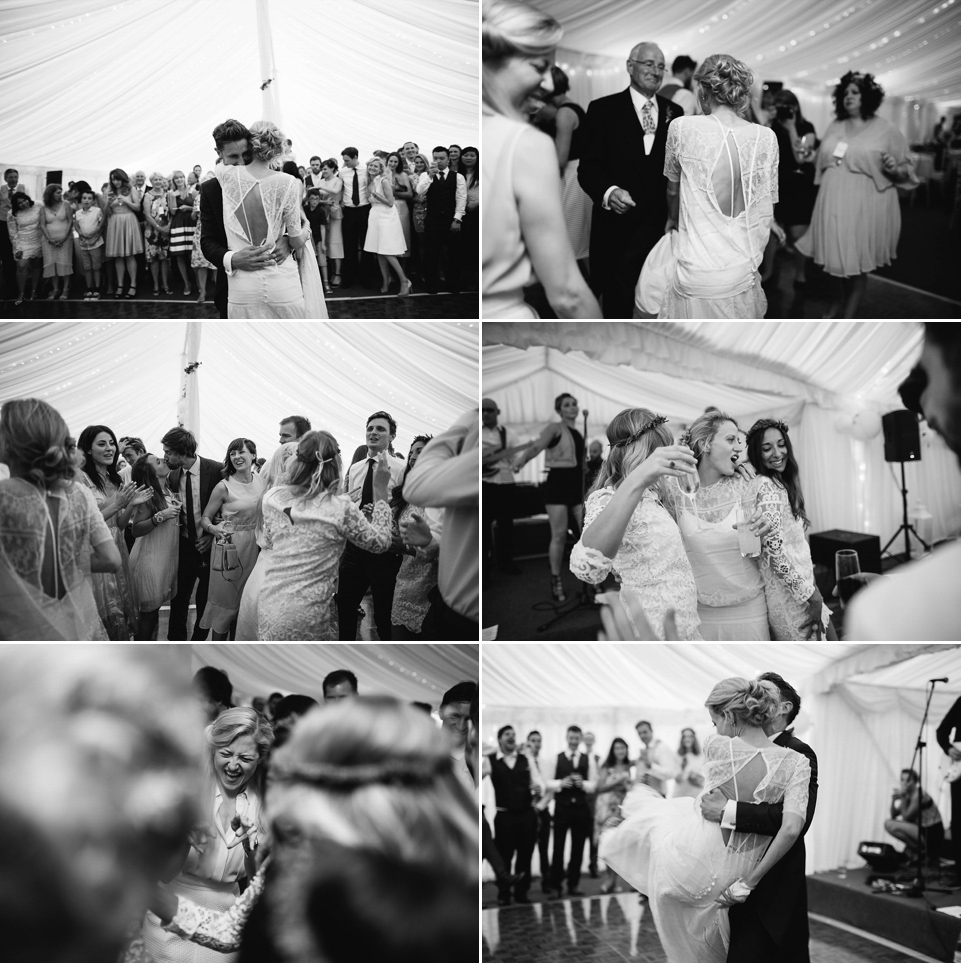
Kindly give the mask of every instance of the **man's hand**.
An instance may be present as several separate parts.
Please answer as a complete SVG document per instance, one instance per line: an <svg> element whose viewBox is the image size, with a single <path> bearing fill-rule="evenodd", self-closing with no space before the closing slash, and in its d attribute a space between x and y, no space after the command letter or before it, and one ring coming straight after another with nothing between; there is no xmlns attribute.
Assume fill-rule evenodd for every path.
<svg viewBox="0 0 961 963"><path fill-rule="evenodd" d="M678 230L678 223L673 219L669 218L665 225L664 234L668 234L674 231Z"/></svg>
<svg viewBox="0 0 961 963"><path fill-rule="evenodd" d="M816 587L807 603L804 622L800 625L799 630L807 640L813 639L818 641L822 640L823 628L821 620L823 600Z"/></svg>
<svg viewBox="0 0 961 963"><path fill-rule="evenodd" d="M657 641L658 637L650 625L639 601L632 596L628 601L628 606L637 629L635 633L628 620L627 613L619 592L597 593L594 601L601 605L600 613L603 629L598 635L598 641ZM678 640L674 608L669 608L665 614L663 623L664 639L668 641Z"/></svg>
<svg viewBox="0 0 961 963"><path fill-rule="evenodd" d="M250 247L234 252L231 261L231 270L238 270L253 271L262 269L276 262L273 247L265 243L254 247Z"/></svg>
<svg viewBox="0 0 961 963"><path fill-rule="evenodd" d="M292 252L292 249L287 235L282 235L276 242L274 246L273 253L274 259L278 265L282 264Z"/></svg>
<svg viewBox="0 0 961 963"><path fill-rule="evenodd" d="M401 535L405 543L420 547L425 547L431 543L432 535L429 526L423 518L413 512L408 518L401 520L400 525Z"/></svg>
<svg viewBox="0 0 961 963"><path fill-rule="evenodd" d="M630 208L637 207L628 191L621 188L615 188L612 192L608 200L609 207L619 214L623 214Z"/></svg>
<svg viewBox="0 0 961 963"><path fill-rule="evenodd" d="M720 824L727 800L723 793L719 789L715 789L701 796L700 805L702 815L706 820Z"/></svg>
<svg viewBox="0 0 961 963"><path fill-rule="evenodd" d="M453 232L459 232L461 229L461 222L455 218L452 222L450 230Z"/></svg>
<svg viewBox="0 0 961 963"><path fill-rule="evenodd" d="M208 552L213 541L213 536L206 533L197 537L195 545L196 550L201 554L205 554Z"/></svg>

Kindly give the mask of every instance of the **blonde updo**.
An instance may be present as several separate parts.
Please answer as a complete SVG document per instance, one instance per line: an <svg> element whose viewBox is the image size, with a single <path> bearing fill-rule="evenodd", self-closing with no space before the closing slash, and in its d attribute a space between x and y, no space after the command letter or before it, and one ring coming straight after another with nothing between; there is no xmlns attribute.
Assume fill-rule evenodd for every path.
<svg viewBox="0 0 961 963"><path fill-rule="evenodd" d="M733 677L721 681L715 685L705 703L706 708L723 717L729 724L739 724L762 728L778 715L781 699L779 689L772 682L749 680L737 677Z"/></svg>
<svg viewBox="0 0 961 963"><path fill-rule="evenodd" d="M700 88L702 107L707 114L713 106L727 106L740 113L745 109L750 100L754 76L751 70L742 62L727 54L716 54L707 57L694 74L693 80Z"/></svg>
<svg viewBox="0 0 961 963"><path fill-rule="evenodd" d="M482 55L484 64L497 65L514 56L531 57L552 55L563 34L563 28L553 17L520 0L484 0L482 30Z"/></svg>
<svg viewBox="0 0 961 963"><path fill-rule="evenodd" d="M269 121L256 121L250 128L250 148L254 157L263 161L273 168L279 169L282 165L287 149L286 136L275 124Z"/></svg>

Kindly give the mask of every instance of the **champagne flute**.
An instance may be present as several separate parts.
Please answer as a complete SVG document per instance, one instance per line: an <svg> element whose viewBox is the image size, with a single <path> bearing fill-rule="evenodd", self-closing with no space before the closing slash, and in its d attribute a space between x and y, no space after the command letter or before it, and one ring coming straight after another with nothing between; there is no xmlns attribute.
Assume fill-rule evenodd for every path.
<svg viewBox="0 0 961 963"><path fill-rule="evenodd" d="M699 477L696 471L692 473L686 473L676 478L678 486L683 494L690 499L692 512L697 520L696 494L699 489Z"/></svg>
<svg viewBox="0 0 961 963"><path fill-rule="evenodd" d="M856 550L850 549L836 550L836 582L839 583L844 578L860 574L860 569L859 558ZM841 601L842 610L845 606L839 590L838 596Z"/></svg>

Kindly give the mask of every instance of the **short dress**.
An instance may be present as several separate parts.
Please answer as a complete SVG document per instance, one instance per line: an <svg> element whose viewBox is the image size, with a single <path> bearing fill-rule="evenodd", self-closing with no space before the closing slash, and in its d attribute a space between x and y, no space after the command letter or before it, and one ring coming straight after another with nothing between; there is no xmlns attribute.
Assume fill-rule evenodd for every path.
<svg viewBox="0 0 961 963"><path fill-rule="evenodd" d="M578 118L579 124L573 131L568 160L562 180L561 189L562 194L561 203L568 235L576 259L580 260L588 257L591 225L593 209L593 201L580 185L577 177L580 155L583 148L583 134L586 117L586 111L577 103L562 103L558 110L566 108L574 111Z"/></svg>
<svg viewBox="0 0 961 963"><path fill-rule="evenodd" d="M107 199L107 209L108 213L105 256L108 258L134 256L144 252L143 238L140 223L135 212L128 207L118 196L108 192Z"/></svg>
<svg viewBox="0 0 961 963"><path fill-rule="evenodd" d="M147 263L169 259L170 235L151 226L149 222L145 221L144 237ZM169 226L170 218L166 195L147 192L144 196L144 205L149 209L151 217L161 226Z"/></svg>
<svg viewBox="0 0 961 963"><path fill-rule="evenodd" d="M42 239L43 261L43 277L61 276L68 277L73 274L73 243L69 241L58 246L52 244L44 235ZM72 210L66 202L62 202L56 212L45 206L41 207L41 215L52 239L69 238L72 232Z"/></svg>
<svg viewBox="0 0 961 963"><path fill-rule="evenodd" d="M42 256L42 235L39 227L42 206L35 204L31 207L22 210L15 215L10 214L7 224L14 253L21 252L23 261Z"/></svg>
<svg viewBox="0 0 961 963"><path fill-rule="evenodd" d="M340 184L339 189L336 193L325 195L330 202L327 206L326 254L327 258L342 259L344 254L342 220L343 222L343 212L341 204L343 196L343 185L339 178L335 177L323 181L325 187L333 187L334 180Z"/></svg>
<svg viewBox="0 0 961 963"><path fill-rule="evenodd" d="M170 205L171 213L169 248L171 255L191 255L193 247L194 223L192 218L195 195L190 193L186 199L178 193L170 192L168 196L174 203Z"/></svg>
<svg viewBox="0 0 961 963"><path fill-rule="evenodd" d="M577 429L571 428L575 450L576 466L564 468L553 467L549 470L546 478L540 487L546 504L577 506L584 503L584 464L585 446L583 437ZM554 448L561 439L558 438L547 447Z"/></svg>
<svg viewBox="0 0 961 963"><path fill-rule="evenodd" d="M133 583L141 612L154 612L176 595L179 552L179 523L177 518L163 520L145 534L136 538L130 557ZM166 503L171 506L180 502L173 493L165 491ZM142 514L134 517L139 520L150 516ZM155 514L156 508L148 514Z"/></svg>
<svg viewBox="0 0 961 963"><path fill-rule="evenodd" d="M392 605L391 621L394 626L403 626L413 633L420 633L430 605L429 594L436 586L438 581L438 560L443 519L443 511L421 508L407 504L401 512L395 524L395 531L399 531L399 522L416 514L426 520L432 529L433 540L429 546L414 556L404 555L397 573Z"/></svg>
<svg viewBox="0 0 961 963"><path fill-rule="evenodd" d="M212 264L203 257L201 245L201 222L199 218L195 221L190 262L192 268L205 268L211 270L216 270L216 266Z"/></svg>
<svg viewBox="0 0 961 963"><path fill-rule="evenodd" d="M397 197L395 192L395 200L394 205L399 215L406 245L406 253L409 254L410 250L411 226L411 214L409 204L407 199ZM408 177L408 187L410 182Z"/></svg>
<svg viewBox="0 0 961 963"><path fill-rule="evenodd" d="M403 256L408 251L399 213L393 204L386 204L371 197L371 202L366 237L363 249L368 252L385 255ZM385 175L375 179L371 187L382 193Z"/></svg>

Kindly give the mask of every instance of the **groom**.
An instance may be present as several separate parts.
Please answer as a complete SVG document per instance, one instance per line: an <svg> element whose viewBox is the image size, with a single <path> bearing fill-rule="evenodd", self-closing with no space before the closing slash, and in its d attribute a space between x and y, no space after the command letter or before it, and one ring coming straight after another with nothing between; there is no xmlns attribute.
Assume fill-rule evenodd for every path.
<svg viewBox="0 0 961 963"><path fill-rule="evenodd" d="M806 820L802 834L788 852L764 877L745 902L730 907L731 940L726 963L765 963L776 959L780 963L810 963L804 835L811 824L817 801L817 758L812 748L794 736L789 726L800 710L801 699L797 691L778 674L767 671L758 677L759 681L770 681L779 688L781 699L780 713L765 729L774 744L797 751L808 758L811 768ZM701 811L706 819L721 823L722 828L774 836L781 826L782 803L751 803L728 801L718 789L701 798Z"/></svg>
<svg viewBox="0 0 961 963"><path fill-rule="evenodd" d="M215 303L221 318L228 318L228 277L238 270L258 270L274 262L282 264L290 252L289 243L286 237L281 237L273 247L267 244L231 251L228 247L223 215L223 198L221 185L217 177L210 177L200 185L201 249L204 257L217 268L215 294ZM248 129L237 120L229 119L215 127L212 133L218 158L226 166L238 166L246 164L250 160L249 145L251 135Z"/></svg>
<svg viewBox="0 0 961 963"><path fill-rule="evenodd" d="M625 90L589 103L582 139L583 147L577 174L579 183L594 202L590 239L590 265L593 289L600 295L605 319L629 319L634 316L635 288L644 260L665 231L668 215L664 166L668 124L685 113L682 108L657 94L666 67L663 51L654 43L640 43L634 47L626 64L631 86Z"/></svg>

